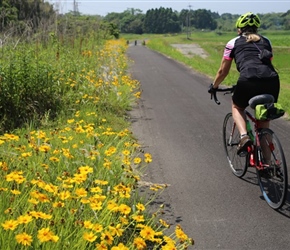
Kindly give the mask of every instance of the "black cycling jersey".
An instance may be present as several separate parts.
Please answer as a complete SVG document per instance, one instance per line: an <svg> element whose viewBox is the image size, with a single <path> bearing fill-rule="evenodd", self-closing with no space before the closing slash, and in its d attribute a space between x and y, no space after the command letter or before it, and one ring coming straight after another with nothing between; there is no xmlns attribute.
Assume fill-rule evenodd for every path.
<svg viewBox="0 0 290 250"><path fill-rule="evenodd" d="M264 36L259 36L262 38L256 42L246 42L246 37L242 35L239 36L234 38L228 42L225 48L224 53L224 58L228 60L235 60L236 65L237 69L240 73L240 77L239 79L244 81L248 79L260 79L276 77L277 73L271 63L267 64L261 61L259 56L264 49L269 50L267 51L272 52L271 42Z"/></svg>

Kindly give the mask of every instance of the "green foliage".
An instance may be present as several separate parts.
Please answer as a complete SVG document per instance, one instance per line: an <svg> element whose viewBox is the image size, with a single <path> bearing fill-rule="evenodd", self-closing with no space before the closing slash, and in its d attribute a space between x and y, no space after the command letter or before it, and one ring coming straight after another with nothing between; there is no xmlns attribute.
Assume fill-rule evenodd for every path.
<svg viewBox="0 0 290 250"><path fill-rule="evenodd" d="M145 16L144 21L144 32L149 33L157 34L170 33L177 33L181 31L181 30L178 18L176 13L170 8L165 8L161 7L158 9L154 9L148 10Z"/></svg>
<svg viewBox="0 0 290 250"><path fill-rule="evenodd" d="M217 28L217 21L213 18L214 14L211 11L203 9L199 9L194 11L193 10L183 9L179 15L179 19L183 26L187 27L190 26L194 27L196 29L206 29L213 30Z"/></svg>
<svg viewBox="0 0 290 250"><path fill-rule="evenodd" d="M41 23L50 19L51 16L55 13L51 4L42 0L36 0L32 1L24 0L20 1L10 0L2 0L0 3L1 18L0 27L0 31L5 31L12 28L16 34L22 34L24 30L28 26L34 33L40 24Z"/></svg>
<svg viewBox="0 0 290 250"><path fill-rule="evenodd" d="M109 13L104 19L120 25L122 33L131 33L140 34L144 33L155 34L178 33L181 31L196 30L216 30L217 33L233 31L236 29L235 25L237 18L243 13L237 14L226 13L220 14L204 9L199 9L195 10L189 9L182 9L179 13L169 8L160 7L159 9L150 9L144 14L138 12L137 16L133 8L122 13ZM260 30L290 30L290 11L283 13L274 13L260 14L258 13L262 20L262 24Z"/></svg>
<svg viewBox="0 0 290 250"><path fill-rule="evenodd" d="M33 120L37 121L37 120L48 112L53 118L57 113L59 111L61 102L59 90L53 78L53 69L52 65L41 60L37 59L37 55L35 50L26 48L28 46L19 46L16 50L13 48L5 48L5 53L2 54L2 60L0 70L1 83L0 102L0 112L1 128L2 132L9 129L22 126L25 122Z"/></svg>

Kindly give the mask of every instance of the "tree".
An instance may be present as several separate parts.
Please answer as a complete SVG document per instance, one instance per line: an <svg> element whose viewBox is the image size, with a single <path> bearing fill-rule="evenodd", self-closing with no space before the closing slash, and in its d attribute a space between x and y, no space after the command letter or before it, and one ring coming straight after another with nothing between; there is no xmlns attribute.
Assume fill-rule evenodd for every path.
<svg viewBox="0 0 290 250"><path fill-rule="evenodd" d="M1 31L3 31L8 24L12 22L17 20L17 8L14 7L10 5L9 1L2 0L0 4L0 13L1 27Z"/></svg>
<svg viewBox="0 0 290 250"><path fill-rule="evenodd" d="M0 5L1 30L2 31L16 24L16 29L21 28L17 31L22 33L22 28L29 27L34 33L38 27L42 20L46 19L47 21L54 13L53 6L47 2L45 2L42 0L0 0Z"/></svg>
<svg viewBox="0 0 290 250"><path fill-rule="evenodd" d="M144 20L144 32L147 33L161 34L168 33L176 33L181 31L180 24L176 12L173 12L172 8L165 8L161 7L158 9L152 9L147 11Z"/></svg>
<svg viewBox="0 0 290 250"><path fill-rule="evenodd" d="M213 30L217 28L217 22L213 19L210 11L203 9L199 9L193 12L193 25L198 29L208 29Z"/></svg>

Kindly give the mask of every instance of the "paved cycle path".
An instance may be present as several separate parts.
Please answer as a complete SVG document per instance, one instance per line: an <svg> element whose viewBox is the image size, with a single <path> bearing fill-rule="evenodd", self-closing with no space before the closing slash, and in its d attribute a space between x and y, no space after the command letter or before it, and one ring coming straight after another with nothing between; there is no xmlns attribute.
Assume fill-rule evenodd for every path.
<svg viewBox="0 0 290 250"><path fill-rule="evenodd" d="M181 224L185 232L196 241L193 249L290 249L290 199L288 198L285 206L278 212L271 209L262 198L255 173L251 168L244 179L239 179L232 174L226 160L222 143L222 125L225 114L230 111L230 95L224 96L219 93L220 106L216 105L207 93L207 89L212 80L207 77L201 75L186 67L141 45L128 47L127 55L133 60L130 70L133 77L141 82L142 94L141 99L131 113L133 131L146 152L150 152L153 157L153 161L143 177L145 181L156 183L165 183L169 186L156 201L156 205L165 204L165 219L174 225ZM280 119L273 122L272 127L279 137L284 147L288 164L290 167L290 123Z"/></svg>

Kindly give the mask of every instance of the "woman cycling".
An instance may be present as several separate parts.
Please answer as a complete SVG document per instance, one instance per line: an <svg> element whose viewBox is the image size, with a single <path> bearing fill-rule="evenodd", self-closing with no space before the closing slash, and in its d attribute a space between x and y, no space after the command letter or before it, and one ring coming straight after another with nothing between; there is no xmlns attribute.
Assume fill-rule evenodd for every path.
<svg viewBox="0 0 290 250"><path fill-rule="evenodd" d="M258 15L248 12L238 18L236 23L236 27L238 30L238 36L230 40L225 47L220 67L213 82L210 86L208 92L213 93L220 83L225 79L229 72L233 59L235 59L236 67L240 74L232 97L232 114L240 134L240 142L237 149L238 154L247 150L247 147L252 145L252 142L247 134L246 125L246 119L244 111L248 105L248 101L253 97L260 94L270 94L274 96L276 103L277 101L280 89L280 83L278 74L275 70L271 62L272 58L272 49L270 41L265 37L258 34L257 30L260 26L260 19ZM269 128L269 121L259 121L259 128Z"/></svg>

